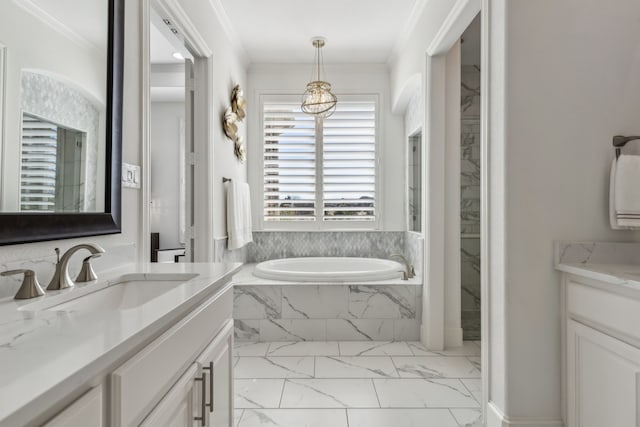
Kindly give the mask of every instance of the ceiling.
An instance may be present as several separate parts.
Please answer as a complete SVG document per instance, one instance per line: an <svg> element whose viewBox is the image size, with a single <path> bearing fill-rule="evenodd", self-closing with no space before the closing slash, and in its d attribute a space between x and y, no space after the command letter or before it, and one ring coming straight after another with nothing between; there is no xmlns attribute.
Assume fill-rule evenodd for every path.
<svg viewBox="0 0 640 427"><path fill-rule="evenodd" d="M418 0L325 0L321 2L306 0L219 0L228 16L230 24L252 63L311 63L315 55L310 41L313 36L324 36L327 40L327 44L323 52L325 63L386 63L391 54L394 45L407 26L414 6Z"/></svg>

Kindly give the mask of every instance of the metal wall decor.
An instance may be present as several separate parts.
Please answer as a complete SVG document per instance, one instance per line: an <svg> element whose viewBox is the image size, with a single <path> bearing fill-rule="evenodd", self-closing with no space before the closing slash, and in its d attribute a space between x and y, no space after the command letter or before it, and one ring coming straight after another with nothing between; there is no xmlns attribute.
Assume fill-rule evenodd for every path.
<svg viewBox="0 0 640 427"><path fill-rule="evenodd" d="M238 125L246 116L246 101L243 96L243 92L239 84L232 89L231 98L231 106L226 109L223 121L223 129L226 136L234 142L234 155L242 162L244 162L246 155L246 150L241 136L238 135Z"/></svg>

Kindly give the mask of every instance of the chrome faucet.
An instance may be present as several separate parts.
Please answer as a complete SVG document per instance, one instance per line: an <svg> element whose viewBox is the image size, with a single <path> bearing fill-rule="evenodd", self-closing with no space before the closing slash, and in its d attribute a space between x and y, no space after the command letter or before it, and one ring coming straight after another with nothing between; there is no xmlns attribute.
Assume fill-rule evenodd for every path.
<svg viewBox="0 0 640 427"><path fill-rule="evenodd" d="M76 284L70 279L68 268L68 264L71 257L74 253L81 249L86 249L92 254L84 259L81 271L75 282L84 282L98 279L90 264L91 259L101 256L106 251L97 244L80 244L70 248L60 257L59 247L55 249L58 259L55 272L46 290L59 290L69 288Z"/></svg>
<svg viewBox="0 0 640 427"><path fill-rule="evenodd" d="M414 268L409 262L406 257L400 254L393 254L389 256L391 257L389 258L399 258L403 263L405 267L405 271L403 275L403 280L407 280L407 279L415 277L415 272Z"/></svg>

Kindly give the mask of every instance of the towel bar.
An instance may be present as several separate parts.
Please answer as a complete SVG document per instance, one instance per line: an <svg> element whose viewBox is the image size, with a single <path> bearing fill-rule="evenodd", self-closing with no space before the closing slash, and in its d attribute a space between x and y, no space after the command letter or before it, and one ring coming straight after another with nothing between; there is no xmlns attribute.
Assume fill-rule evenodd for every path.
<svg viewBox="0 0 640 427"><path fill-rule="evenodd" d="M613 137L613 145L615 148L616 159L620 157L621 152L621 148L625 146L628 142L635 140L640 140L640 136L624 136L618 135Z"/></svg>

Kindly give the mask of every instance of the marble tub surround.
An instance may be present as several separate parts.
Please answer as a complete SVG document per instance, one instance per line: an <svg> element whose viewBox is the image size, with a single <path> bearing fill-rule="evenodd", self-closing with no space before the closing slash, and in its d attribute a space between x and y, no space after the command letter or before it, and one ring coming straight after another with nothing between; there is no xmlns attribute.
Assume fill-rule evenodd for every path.
<svg viewBox="0 0 640 427"><path fill-rule="evenodd" d="M236 340L262 341L389 340L418 340L422 302L422 286L419 276L406 282L398 279L375 282L349 283L334 282L328 283L289 283L257 278L251 274L254 264L247 264L234 277L234 317L236 324Z"/></svg>
<svg viewBox="0 0 640 427"><path fill-rule="evenodd" d="M447 351L440 355L428 352L419 342L340 342L329 341L325 342L287 342L255 343L235 342L235 418L237 427L272 426L365 427L405 427L426 426L449 427L481 427L481 390L480 371L474 367L471 359L479 359L480 347L478 342L465 342L464 348Z"/></svg>
<svg viewBox="0 0 640 427"><path fill-rule="evenodd" d="M53 247L48 250L35 253L29 250L26 244L22 252L15 251L9 259L0 259L0 271L19 269L29 269L34 270L41 285L46 288L55 271L57 260ZM102 274L120 266L131 263L136 257L136 247L134 243L104 247L106 252L101 256L93 260L92 264L100 279ZM22 282L22 275L14 275L16 276L0 277L0 299L14 296ZM81 269L82 259L89 254L84 251L78 251L69 262L69 271L70 277L75 278ZM64 242L59 245L62 254L75 244L70 242Z"/></svg>
<svg viewBox="0 0 640 427"><path fill-rule="evenodd" d="M62 397L74 392L78 386L94 378L163 331L171 324L208 298L228 290L232 274L239 268L239 264L180 264L127 264L104 274L98 283L89 284L66 290L51 292L35 300L17 301L10 298L0 299L0 376L2 383L0 390L0 425L23 425L13 420L33 416L34 405L53 404ZM179 284L163 295L139 306L120 310L78 310L62 311L58 310L30 311L34 304L46 305L46 300L59 298L62 294L81 293L101 284L119 282L124 274L187 274L195 276Z"/></svg>

